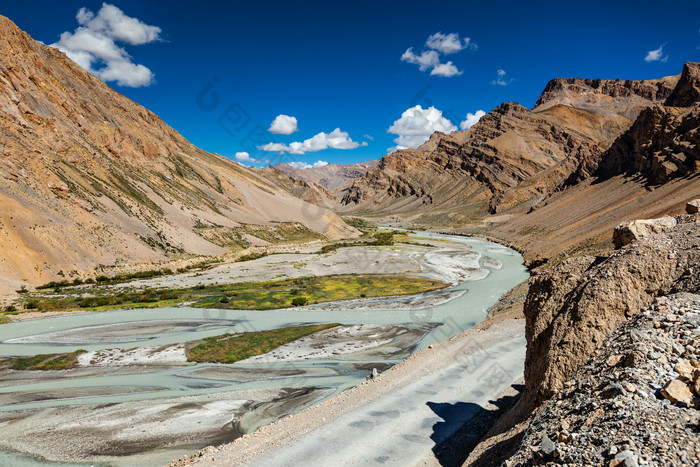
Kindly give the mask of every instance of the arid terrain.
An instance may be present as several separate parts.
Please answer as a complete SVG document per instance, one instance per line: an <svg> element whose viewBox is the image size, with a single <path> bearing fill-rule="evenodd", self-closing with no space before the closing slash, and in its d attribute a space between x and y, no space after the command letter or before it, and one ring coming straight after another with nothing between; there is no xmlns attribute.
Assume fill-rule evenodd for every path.
<svg viewBox="0 0 700 467"><path fill-rule="evenodd" d="M152 112L121 95L55 48L37 42L7 18L0 17L0 464L89 463L112 465L477 465L694 465L700 463L700 351L698 309L700 250L700 64L688 61L678 75L646 80L555 78L548 82L531 110L515 102L502 103L467 129L434 133L417 149L397 149L376 160L354 164L292 163L253 169L194 146ZM293 147L316 152L310 139Z"/></svg>

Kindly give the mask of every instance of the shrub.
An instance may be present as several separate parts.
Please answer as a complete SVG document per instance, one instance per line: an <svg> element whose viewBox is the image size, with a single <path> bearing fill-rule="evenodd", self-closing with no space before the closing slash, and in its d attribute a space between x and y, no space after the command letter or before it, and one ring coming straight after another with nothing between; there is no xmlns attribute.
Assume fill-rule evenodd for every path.
<svg viewBox="0 0 700 467"><path fill-rule="evenodd" d="M25 285L22 285L19 290L16 290L16 293L21 294L25 294L29 292L26 287Z"/></svg>
<svg viewBox="0 0 700 467"><path fill-rule="evenodd" d="M16 311L16 307L13 305L10 305L6 306L4 311L7 312L14 312Z"/></svg>
<svg viewBox="0 0 700 467"><path fill-rule="evenodd" d="M39 302L36 300L30 300L25 303L25 309L37 309L39 306Z"/></svg>
<svg viewBox="0 0 700 467"><path fill-rule="evenodd" d="M307 304L308 303L308 299L306 297L300 296L302 297L295 297L291 302L293 306L303 306Z"/></svg>
<svg viewBox="0 0 700 467"><path fill-rule="evenodd" d="M229 303L229 301L228 297L224 296L225 297L221 297L219 300L220 303Z"/></svg>

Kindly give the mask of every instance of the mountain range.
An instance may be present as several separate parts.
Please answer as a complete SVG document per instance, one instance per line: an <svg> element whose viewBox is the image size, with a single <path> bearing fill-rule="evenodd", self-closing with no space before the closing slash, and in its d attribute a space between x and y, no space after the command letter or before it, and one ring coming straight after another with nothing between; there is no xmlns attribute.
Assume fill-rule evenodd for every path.
<svg viewBox="0 0 700 467"><path fill-rule="evenodd" d="M255 172L229 160L195 147L153 113L116 92L54 48L38 43L5 17L0 17L0 232L0 288L14 290L19 283L37 284L56 278L58 273L94 274L96 267L156 263L194 255L217 255L234 248L293 240L344 238L358 233L330 211L307 204Z"/></svg>

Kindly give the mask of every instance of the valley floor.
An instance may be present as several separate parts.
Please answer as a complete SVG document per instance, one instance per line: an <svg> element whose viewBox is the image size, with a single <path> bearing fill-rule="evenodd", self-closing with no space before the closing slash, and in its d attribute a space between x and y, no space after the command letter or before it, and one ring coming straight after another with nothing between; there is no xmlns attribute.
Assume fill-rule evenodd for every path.
<svg viewBox="0 0 700 467"><path fill-rule="evenodd" d="M501 407L509 405L521 382L525 350L524 321L517 306L492 316L472 329L463 332L449 340L423 349L379 377L337 395L296 415L287 417L223 446L207 448L197 453L173 462L170 466L206 465L460 465L469 453L465 446L474 447L490 424L485 419L495 419ZM465 425L471 425L467 433L460 429Z"/></svg>

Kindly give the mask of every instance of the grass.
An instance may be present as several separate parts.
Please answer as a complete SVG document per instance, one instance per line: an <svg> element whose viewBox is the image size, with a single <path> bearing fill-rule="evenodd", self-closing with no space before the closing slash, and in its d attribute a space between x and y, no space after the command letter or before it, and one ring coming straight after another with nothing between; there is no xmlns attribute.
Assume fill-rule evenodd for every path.
<svg viewBox="0 0 700 467"><path fill-rule="evenodd" d="M198 285L193 287L166 289L121 290L99 286L73 291L65 289L60 296L37 292L21 300L25 311L33 310L38 312L83 310L98 311L129 308L155 308L176 306L189 301L193 307L228 309L263 310L299 306L306 303L314 303L355 298L413 294L444 287L445 283L420 277L389 275L339 275L277 280L264 282L250 282L227 284Z"/></svg>
<svg viewBox="0 0 700 467"><path fill-rule="evenodd" d="M264 331L252 332L234 335L228 334L206 338L199 344L190 349L187 355L187 361L198 362L233 363L248 358L266 353L280 346L317 332L339 326L338 322L330 324L324 324L296 326Z"/></svg>
<svg viewBox="0 0 700 467"><path fill-rule="evenodd" d="M12 321L9 317L4 315L0 315L0 324L10 323Z"/></svg>
<svg viewBox="0 0 700 467"><path fill-rule="evenodd" d="M338 300L412 294L433 290L444 287L445 283L420 277L380 275L338 275L282 280L267 282L232 284L218 287L220 293L201 298L191 306L197 307L227 309L262 310L298 306L308 303L319 303ZM228 299L223 304L220 300L224 295Z"/></svg>
<svg viewBox="0 0 700 467"><path fill-rule="evenodd" d="M83 350L78 350L74 352L62 354L42 354L30 357L16 357L0 360L0 368L7 368L15 370L60 370L74 368L78 362L78 356L87 351Z"/></svg>

